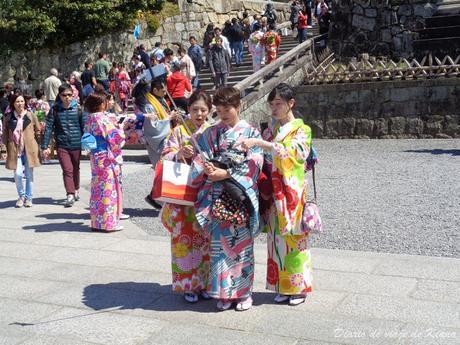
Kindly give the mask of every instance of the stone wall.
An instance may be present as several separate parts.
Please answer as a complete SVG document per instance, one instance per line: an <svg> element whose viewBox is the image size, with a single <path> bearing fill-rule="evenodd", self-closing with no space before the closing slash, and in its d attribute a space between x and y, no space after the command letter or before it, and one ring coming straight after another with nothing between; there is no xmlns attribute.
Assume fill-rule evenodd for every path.
<svg viewBox="0 0 460 345"><path fill-rule="evenodd" d="M189 36L194 34L201 42L206 26L211 22L221 26L226 20L242 14L245 10L251 15L263 12L266 2L261 0L194 0L192 5L184 0L179 0L180 15L165 19L155 34L150 33L147 28L146 23L142 23L141 38L136 42L131 31L111 34L55 49L42 49L16 53L8 57L0 57L0 84L7 82L17 82L28 84L31 91L39 87L41 82L49 75L49 70L53 67L57 68L62 75L67 75L76 70L82 71L86 60L96 60L99 51L107 52L110 61L129 62L135 47L142 42L149 50L157 41L168 45L179 43L187 45ZM289 19L289 4L281 3L274 3L279 18L279 22L283 22Z"/></svg>
<svg viewBox="0 0 460 345"><path fill-rule="evenodd" d="M460 80L456 78L441 79L359 83L327 85L301 86L297 88L297 99L298 109L306 121L312 128L315 137L332 138L460 138Z"/></svg>
<svg viewBox="0 0 460 345"><path fill-rule="evenodd" d="M360 0L356 1L346 0L334 1L333 15L329 33L329 44L335 53L342 57L353 57L365 52L375 56L410 57L413 53L412 43L416 36L415 29L424 27L424 18L431 16L436 8L436 0Z"/></svg>

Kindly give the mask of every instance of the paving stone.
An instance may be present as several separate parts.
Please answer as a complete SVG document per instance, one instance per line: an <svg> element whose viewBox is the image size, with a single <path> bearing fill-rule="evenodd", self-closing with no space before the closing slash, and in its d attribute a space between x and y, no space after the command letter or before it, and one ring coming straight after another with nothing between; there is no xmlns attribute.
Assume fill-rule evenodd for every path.
<svg viewBox="0 0 460 345"><path fill-rule="evenodd" d="M4 257L21 258L26 259L43 258L46 254L50 255L48 254L57 248L31 244L10 242L5 242L1 241L0 244L0 256Z"/></svg>
<svg viewBox="0 0 460 345"><path fill-rule="evenodd" d="M112 313L105 311L99 311L89 312L86 310L70 308L66 308L44 318L34 325L30 327L31 331L41 335L54 337L61 336L75 338L81 341L93 342L98 344L121 345L132 345L143 341L160 330L165 326L164 322L158 320L134 317Z"/></svg>
<svg viewBox="0 0 460 345"><path fill-rule="evenodd" d="M216 344L223 345L245 344L258 345L293 345L297 344L297 340L292 337L283 337L257 333L252 333L229 329L223 329L214 327L199 325L183 325L170 323L160 331L159 335L155 335L142 344L168 345L173 344L206 345L212 345Z"/></svg>
<svg viewBox="0 0 460 345"><path fill-rule="evenodd" d="M316 270L314 273L314 284L318 290L347 291L347 292L394 296L408 296L415 288L418 281L414 278L394 277L357 273L350 273L330 271Z"/></svg>
<svg viewBox="0 0 460 345"><path fill-rule="evenodd" d="M460 306L457 304L449 304L436 302L415 300L407 297L362 295L349 295L337 308L336 313L343 314L364 318L370 318L392 320L416 324L424 324L436 327L455 327L460 328Z"/></svg>
<svg viewBox="0 0 460 345"><path fill-rule="evenodd" d="M38 296L55 290L59 283L42 280L35 279L31 278L21 277L3 276L0 282L0 296L4 297L13 298L23 299L34 298Z"/></svg>
<svg viewBox="0 0 460 345"><path fill-rule="evenodd" d="M123 239L111 236L98 236L92 233L80 233L76 234L68 233L57 233L50 236L33 241L35 244L44 245L64 247L73 248L96 249L100 249L107 246L113 245L122 240Z"/></svg>
<svg viewBox="0 0 460 345"><path fill-rule="evenodd" d="M152 255L170 255L171 247L169 242L154 242L151 240L143 240L127 239L123 239L114 244L107 245L102 249L109 251L115 251L124 252L145 254Z"/></svg>
<svg viewBox="0 0 460 345"><path fill-rule="evenodd" d="M91 345L104 344L102 343L98 343L88 342L80 339L58 336L54 337L42 335L34 335L25 341L20 343L20 345L77 345Z"/></svg>
<svg viewBox="0 0 460 345"><path fill-rule="evenodd" d="M417 284L416 290L411 293L411 297L416 299L432 301L445 302L460 303L460 284L457 282L440 281L432 280L419 280Z"/></svg>
<svg viewBox="0 0 460 345"><path fill-rule="evenodd" d="M33 302L24 301L10 298L0 298L0 325L3 327L7 325L10 326L13 331L17 329L20 331L23 330L27 330L27 328L23 328L18 324L29 324L34 322L55 312L61 308L59 306Z"/></svg>
<svg viewBox="0 0 460 345"><path fill-rule="evenodd" d="M44 272L51 271L55 269L62 264L44 261L41 261L37 259L27 259L4 257L0 257L0 275L20 276L24 277L28 277L41 276Z"/></svg>
<svg viewBox="0 0 460 345"><path fill-rule="evenodd" d="M386 337L394 341L396 340L400 343L406 343L412 345L458 345L460 340L460 328L453 329L451 328L440 328L429 326L405 325L400 331L395 334L387 334Z"/></svg>
<svg viewBox="0 0 460 345"><path fill-rule="evenodd" d="M452 259L430 258L425 257L415 261L408 258L406 259L396 259L390 258L379 264L373 272L374 274L396 276L412 277L426 279L451 281L460 282L460 259Z"/></svg>
<svg viewBox="0 0 460 345"><path fill-rule="evenodd" d="M382 259L381 257L373 258L369 258L357 257L346 255L349 253L342 253L339 251L329 251L325 252L312 250L312 256L313 264L315 269L326 270L349 272L353 272L370 273L375 270L375 269Z"/></svg>
<svg viewBox="0 0 460 345"><path fill-rule="evenodd" d="M315 342L328 342L344 344L366 344L373 345L383 343L385 340L376 340L372 335L379 330L397 331L402 325L402 323L383 320L355 318L349 316L345 317L342 316L318 312L314 313L305 313L300 316L298 313L292 313L286 312L285 308L292 309L297 309L287 306L280 308L279 313L282 313L282 317L277 317L271 313L266 313L258 321L254 331L270 334L290 336Z"/></svg>

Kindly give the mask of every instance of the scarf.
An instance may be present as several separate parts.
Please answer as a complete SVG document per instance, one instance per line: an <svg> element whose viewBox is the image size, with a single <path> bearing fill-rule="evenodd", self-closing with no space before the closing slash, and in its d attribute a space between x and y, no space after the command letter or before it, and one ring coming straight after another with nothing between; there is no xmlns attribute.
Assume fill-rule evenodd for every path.
<svg viewBox="0 0 460 345"><path fill-rule="evenodd" d="M14 112L15 117L16 115L17 121L16 128L14 129L13 134L13 139L15 143L15 144L19 146L18 155L19 156L21 156L24 150L24 146L23 129L23 124L24 116L26 115L20 116L15 110Z"/></svg>
<svg viewBox="0 0 460 345"><path fill-rule="evenodd" d="M168 114L169 108L166 103L162 104L162 102L149 92L146 95L146 97L147 101L152 105L157 115L159 120L164 120L168 118L169 116Z"/></svg>

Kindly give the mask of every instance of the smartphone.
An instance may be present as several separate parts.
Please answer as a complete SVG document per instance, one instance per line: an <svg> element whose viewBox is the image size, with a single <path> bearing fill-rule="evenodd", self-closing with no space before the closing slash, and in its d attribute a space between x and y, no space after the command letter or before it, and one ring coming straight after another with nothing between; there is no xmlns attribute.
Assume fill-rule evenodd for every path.
<svg viewBox="0 0 460 345"><path fill-rule="evenodd" d="M120 124L124 122L122 121L124 121L126 117L124 116L122 116L118 118L118 123Z"/></svg>

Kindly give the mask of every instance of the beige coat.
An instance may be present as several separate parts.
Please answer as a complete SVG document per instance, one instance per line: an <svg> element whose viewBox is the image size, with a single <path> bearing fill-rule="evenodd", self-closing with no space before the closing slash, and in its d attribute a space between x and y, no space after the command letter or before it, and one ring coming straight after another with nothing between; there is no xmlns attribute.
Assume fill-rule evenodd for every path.
<svg viewBox="0 0 460 345"><path fill-rule="evenodd" d="M25 152L29 166L31 168L40 166L40 152L36 137L40 132L40 125L35 114L28 111L24 118L23 132ZM13 136L14 128L15 130L16 119L12 112L4 116L3 121L3 137L2 135L3 142L6 146L7 150L6 168L14 171L17 167L17 161L19 146L14 141Z"/></svg>

